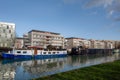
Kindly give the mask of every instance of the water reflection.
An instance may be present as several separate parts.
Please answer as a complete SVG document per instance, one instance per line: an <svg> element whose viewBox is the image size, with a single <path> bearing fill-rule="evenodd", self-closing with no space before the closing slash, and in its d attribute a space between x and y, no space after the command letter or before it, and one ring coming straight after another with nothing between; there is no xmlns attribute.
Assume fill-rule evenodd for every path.
<svg viewBox="0 0 120 80"><path fill-rule="evenodd" d="M61 58L46 59L32 60L1 60L0 63L0 80L28 80L34 78L40 77L53 74L66 71L78 68L94 65L102 63L109 62L120 59L120 53L116 53L114 54L110 53L108 54L90 54L73 56L69 56Z"/></svg>

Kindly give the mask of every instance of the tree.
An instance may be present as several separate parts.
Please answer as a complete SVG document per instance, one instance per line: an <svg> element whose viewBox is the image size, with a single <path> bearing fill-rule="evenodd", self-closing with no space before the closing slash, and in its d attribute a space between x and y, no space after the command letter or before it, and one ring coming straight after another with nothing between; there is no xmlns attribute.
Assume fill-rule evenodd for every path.
<svg viewBox="0 0 120 80"><path fill-rule="evenodd" d="M53 50L53 46L52 45L48 45L47 48L49 50Z"/></svg>

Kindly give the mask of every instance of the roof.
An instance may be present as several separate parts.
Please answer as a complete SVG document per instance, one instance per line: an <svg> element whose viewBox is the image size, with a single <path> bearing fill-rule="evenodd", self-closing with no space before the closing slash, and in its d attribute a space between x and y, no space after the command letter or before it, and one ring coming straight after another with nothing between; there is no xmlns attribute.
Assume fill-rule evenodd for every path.
<svg viewBox="0 0 120 80"><path fill-rule="evenodd" d="M15 23L4 22L0 22L0 24L12 25L15 25Z"/></svg>
<svg viewBox="0 0 120 80"><path fill-rule="evenodd" d="M16 37L16 39L24 39L21 37Z"/></svg>
<svg viewBox="0 0 120 80"><path fill-rule="evenodd" d="M57 33L45 31L36 30L32 30L27 33L36 32L47 33L58 35L60 35L60 33Z"/></svg>
<svg viewBox="0 0 120 80"><path fill-rule="evenodd" d="M65 39L77 39L86 40L84 38L80 38L74 37L70 37Z"/></svg>

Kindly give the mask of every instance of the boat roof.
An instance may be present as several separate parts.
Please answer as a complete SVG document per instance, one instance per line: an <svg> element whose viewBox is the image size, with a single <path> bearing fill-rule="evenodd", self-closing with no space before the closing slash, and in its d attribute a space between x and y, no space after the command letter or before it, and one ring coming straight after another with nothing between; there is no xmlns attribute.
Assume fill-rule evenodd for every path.
<svg viewBox="0 0 120 80"><path fill-rule="evenodd" d="M32 48L43 49L43 47L39 46L28 46L28 48Z"/></svg>

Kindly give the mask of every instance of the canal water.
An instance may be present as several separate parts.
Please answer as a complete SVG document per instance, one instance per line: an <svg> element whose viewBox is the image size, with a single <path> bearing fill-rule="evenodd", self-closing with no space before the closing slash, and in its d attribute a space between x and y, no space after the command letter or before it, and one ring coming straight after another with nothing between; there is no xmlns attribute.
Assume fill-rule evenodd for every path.
<svg viewBox="0 0 120 80"><path fill-rule="evenodd" d="M111 62L115 60L119 60L120 58L120 53L107 53L105 54L93 54L79 55L69 56L58 58L46 59L30 60L11 60L3 59L5 60L0 60L0 80L29 80L31 79L40 77L54 74L67 71L79 68L81 68L85 67L99 64L109 62Z"/></svg>

